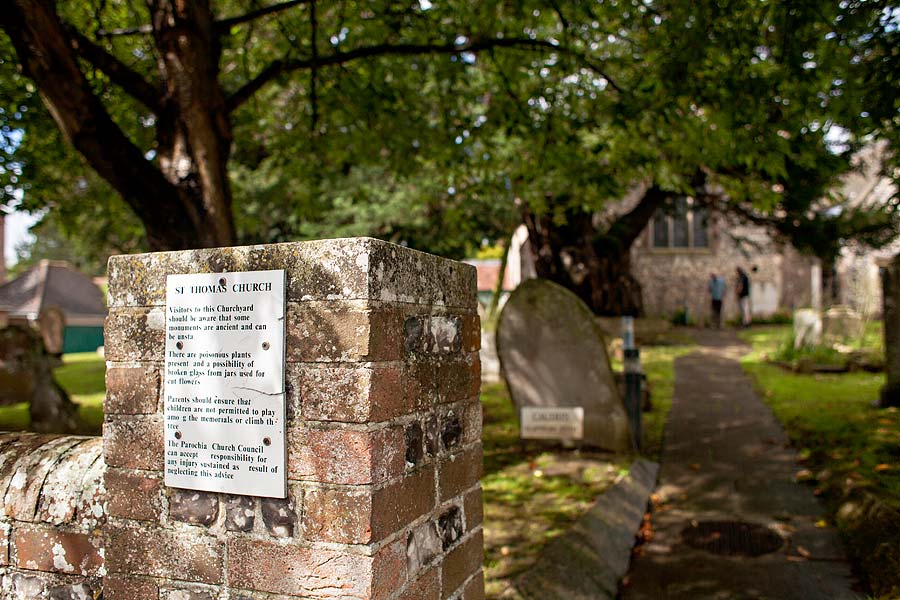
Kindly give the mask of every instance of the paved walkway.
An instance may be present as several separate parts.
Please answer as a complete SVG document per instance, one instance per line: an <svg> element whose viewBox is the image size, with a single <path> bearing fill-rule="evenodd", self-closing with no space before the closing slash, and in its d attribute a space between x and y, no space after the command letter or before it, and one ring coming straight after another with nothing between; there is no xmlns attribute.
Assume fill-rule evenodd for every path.
<svg viewBox="0 0 900 600"><path fill-rule="evenodd" d="M744 349L733 332L700 332L701 350L677 359L674 401L668 421L658 491L661 503L652 516L654 536L633 563L622 596L625 600L662 599L706 599L837 600L863 597L851 590L853 579L836 531L815 526L823 511L809 487L796 483L797 456L770 410L759 399L737 361ZM737 520L770 526L787 539L782 549L755 558L720 555L686 546L680 533L693 522Z"/></svg>

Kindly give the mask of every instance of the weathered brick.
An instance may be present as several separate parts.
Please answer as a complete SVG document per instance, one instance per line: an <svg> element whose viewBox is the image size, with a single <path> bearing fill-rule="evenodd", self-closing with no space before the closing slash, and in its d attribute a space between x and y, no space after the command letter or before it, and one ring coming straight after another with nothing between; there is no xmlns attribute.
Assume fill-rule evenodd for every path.
<svg viewBox="0 0 900 600"><path fill-rule="evenodd" d="M169 499L169 515L172 520L177 521L208 526L212 524L217 520L219 512L218 494L191 490L173 489Z"/></svg>
<svg viewBox="0 0 900 600"><path fill-rule="evenodd" d="M131 527L108 524L105 530L107 572L115 574L144 575L167 578L177 573L179 580L213 584L221 583L223 579L223 548L218 539L210 535L195 533L188 535L176 530L165 530L153 527Z"/></svg>
<svg viewBox="0 0 900 600"><path fill-rule="evenodd" d="M446 600L456 593L469 577L479 572L483 562L483 532L479 530L449 553L442 562L442 599Z"/></svg>
<svg viewBox="0 0 900 600"><path fill-rule="evenodd" d="M144 472L138 473L109 468L105 475L105 484L107 492L107 510L110 515L135 520L158 521L162 511L162 483L159 477Z"/></svg>
<svg viewBox="0 0 900 600"><path fill-rule="evenodd" d="M16 566L24 569L92 576L99 575L103 562L103 557L100 552L101 540L99 535L84 533L63 531L53 527L29 526L20 526L13 531L13 544Z"/></svg>
<svg viewBox="0 0 900 600"><path fill-rule="evenodd" d="M275 541L267 541L244 538L233 538L228 540L228 568L230 585L236 588L313 598L327 598L368 599L372 583L373 557L351 554Z"/></svg>
<svg viewBox="0 0 900 600"><path fill-rule="evenodd" d="M105 519L104 498L89 498L93 493L98 492L99 481L94 481L95 476L102 478L102 438L82 438L81 442L74 446L56 463L48 474L42 485L35 521L58 525L67 524L76 524L83 527L94 527Z"/></svg>
<svg viewBox="0 0 900 600"><path fill-rule="evenodd" d="M130 576L107 575L103 581L103 596L104 600L158 600L159 596L159 591L157 586L153 581Z"/></svg>
<svg viewBox="0 0 900 600"><path fill-rule="evenodd" d="M399 364L393 363L384 366L366 367L354 367L348 366L319 368L306 365L289 364L287 368L288 379L296 381L296 385L288 394L288 402L301 409L295 414L301 414L305 420L337 421L358 423L386 421L411 412L402 384Z"/></svg>
<svg viewBox="0 0 900 600"><path fill-rule="evenodd" d="M351 544L365 544L372 541L372 494L370 489L339 488L341 489L310 489L305 492L304 498L303 525L304 536L307 540Z"/></svg>
<svg viewBox="0 0 900 600"><path fill-rule="evenodd" d="M474 315L464 315L460 317L462 343L461 348L463 352L478 352L481 347L481 324L480 319L477 314Z"/></svg>
<svg viewBox="0 0 900 600"><path fill-rule="evenodd" d="M335 307L333 303L288 303L286 318L286 360L290 362L320 362L393 361L402 358L402 337L395 324L403 315L395 311L385 310L367 310L352 306Z"/></svg>
<svg viewBox="0 0 900 600"><path fill-rule="evenodd" d="M470 531L483 523L483 503L481 486L472 490L465 495L464 502L464 509L466 529Z"/></svg>
<svg viewBox="0 0 900 600"><path fill-rule="evenodd" d="M485 600L485 584L483 571L479 571L465 586L464 590L461 597L461 600Z"/></svg>
<svg viewBox="0 0 900 600"><path fill-rule="evenodd" d="M373 539L379 540L396 531L423 515L428 513L435 507L435 475L433 467L426 467L415 473L409 474L401 479L373 493L372 521Z"/></svg>
<svg viewBox="0 0 900 600"><path fill-rule="evenodd" d="M404 539L398 539L392 543L388 544L375 553L373 557L372 572L371 600L385 600L394 598L397 590L401 589L408 577L406 570L405 549L406 545Z"/></svg>
<svg viewBox="0 0 900 600"><path fill-rule="evenodd" d="M440 596L440 586L441 582L438 568L435 567L427 571L417 579L410 583L406 590L396 600L439 600Z"/></svg>
<svg viewBox="0 0 900 600"><path fill-rule="evenodd" d="M480 480L482 472L482 449L480 444L451 456L441 462L439 468L440 498L441 502L455 497L473 486Z"/></svg>
<svg viewBox="0 0 900 600"><path fill-rule="evenodd" d="M390 427L374 431L359 431L339 429L312 429L300 428L290 429L288 433L288 452L293 458L289 463L289 478L323 483L356 485L383 482L402 473L405 465L404 433L401 427Z"/></svg>
<svg viewBox="0 0 900 600"><path fill-rule="evenodd" d="M436 362L435 379L436 394L438 402L443 403L455 402L479 396L480 390L480 361L477 354L463 354Z"/></svg>
<svg viewBox="0 0 900 600"><path fill-rule="evenodd" d="M107 393L104 405L104 413L109 414L153 414L158 411L160 394L160 369L156 367L134 367L112 366L106 370L106 387Z"/></svg>
<svg viewBox="0 0 900 600"><path fill-rule="evenodd" d="M151 308L112 308L107 316L104 329L105 356L107 360L115 362L140 361L164 361L165 312L161 306Z"/></svg>
<svg viewBox="0 0 900 600"><path fill-rule="evenodd" d="M0 567L9 565L9 545L11 529L11 525L7 522L0 522Z"/></svg>
<svg viewBox="0 0 900 600"><path fill-rule="evenodd" d="M164 463L164 448L163 425L161 417L115 417L104 422L104 458L107 466L141 470L162 471Z"/></svg>
<svg viewBox="0 0 900 600"><path fill-rule="evenodd" d="M72 436L44 437L44 443L19 456L15 463L10 485L2 506L2 512L7 516L17 520L30 522L34 519L43 486L51 469L67 451L81 442L82 438ZM6 491L6 487L0 489Z"/></svg>

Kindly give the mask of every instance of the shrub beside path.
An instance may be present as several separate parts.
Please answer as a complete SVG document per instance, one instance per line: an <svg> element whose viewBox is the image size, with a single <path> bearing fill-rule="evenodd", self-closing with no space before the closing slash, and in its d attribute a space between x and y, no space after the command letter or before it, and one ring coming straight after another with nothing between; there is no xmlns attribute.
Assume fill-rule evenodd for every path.
<svg viewBox="0 0 900 600"><path fill-rule="evenodd" d="M749 378L743 372L737 360L746 349L732 332L698 332L699 351L675 360L675 393L667 427L659 481L652 518L652 538L639 548L622 591L624 600L665 599L716 599L839 600L865 597L854 590L854 580L836 529L823 525L823 508L809 489L794 481L799 459L778 422L756 394ZM682 534L696 533L700 523L737 521L765 526L778 534L783 542L777 550L756 557L720 554L686 545ZM713 544L726 542L712 533L701 540ZM745 544L723 544L733 550Z"/></svg>

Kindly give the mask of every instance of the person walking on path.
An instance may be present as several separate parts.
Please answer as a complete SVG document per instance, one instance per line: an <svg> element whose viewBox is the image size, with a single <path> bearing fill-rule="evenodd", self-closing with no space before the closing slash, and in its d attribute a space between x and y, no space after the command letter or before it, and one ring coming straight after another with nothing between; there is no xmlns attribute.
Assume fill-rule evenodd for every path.
<svg viewBox="0 0 900 600"><path fill-rule="evenodd" d="M673 402L666 429L659 481L650 522L652 537L637 549L621 591L622 600L861 600L864 596L854 590L855 582L836 529L822 526L824 510L810 489L795 481L798 456L771 410L762 402L737 360L746 349L732 331L700 331L696 335L700 350L676 359Z"/></svg>
<svg viewBox="0 0 900 600"><path fill-rule="evenodd" d="M715 273L711 273L709 283L709 292L711 300L712 326L717 329L721 328L722 303L725 295L726 283L724 278Z"/></svg>
<svg viewBox="0 0 900 600"><path fill-rule="evenodd" d="M750 301L750 284L749 275L740 267L736 267L736 291L740 313L741 324L744 328L751 324Z"/></svg>

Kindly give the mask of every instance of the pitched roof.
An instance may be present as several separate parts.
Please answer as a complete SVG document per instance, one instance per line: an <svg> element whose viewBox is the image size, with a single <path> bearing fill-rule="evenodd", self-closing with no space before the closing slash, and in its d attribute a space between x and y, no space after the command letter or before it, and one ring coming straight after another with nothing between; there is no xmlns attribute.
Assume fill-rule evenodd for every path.
<svg viewBox="0 0 900 600"><path fill-rule="evenodd" d="M8 311L10 316L37 319L44 308L57 308L62 311L68 324L101 324L107 312L103 295L89 277L81 273L67 263L54 261L42 260L19 277L0 286L0 306L4 306Z"/></svg>

